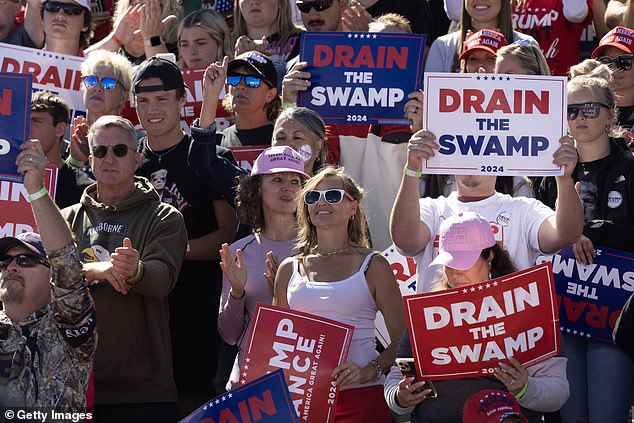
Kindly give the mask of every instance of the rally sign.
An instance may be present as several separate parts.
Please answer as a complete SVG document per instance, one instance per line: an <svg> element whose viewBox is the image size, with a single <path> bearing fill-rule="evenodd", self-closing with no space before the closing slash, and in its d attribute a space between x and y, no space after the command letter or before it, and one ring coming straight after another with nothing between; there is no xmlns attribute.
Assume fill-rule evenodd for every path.
<svg viewBox="0 0 634 423"><path fill-rule="evenodd" d="M181 120L180 125L183 130L189 134L190 130L189 128L195 119L199 117L203 98L203 81L206 68L194 68L190 69L182 69L181 73L186 86L186 102L180 111L180 116ZM216 116L216 130L220 131L230 126L229 114L222 105L223 100L226 96L224 88L219 95ZM136 111L134 102L128 101L125 106L122 115L133 123L139 129L141 129Z"/></svg>
<svg viewBox="0 0 634 423"><path fill-rule="evenodd" d="M15 162L19 151L19 147L30 135L30 113L32 76L28 74L0 73L0 178L8 180L19 181L23 178L18 174Z"/></svg>
<svg viewBox="0 0 634 423"><path fill-rule="evenodd" d="M415 34L328 32L302 32L300 42L300 60L309 63L305 71L311 72L310 87L306 92L299 92L298 105L313 109L329 124L353 123L368 124L410 124L404 117L404 105L410 92L419 90L422 73L423 56L426 36Z"/></svg>
<svg viewBox="0 0 634 423"><path fill-rule="evenodd" d="M33 75L33 90L38 91L46 91L54 94L64 100L70 109L71 121L77 116L85 116L86 110L80 88L82 83L80 67L84 59L80 57L61 54L25 47L0 43L0 72L13 72Z"/></svg>
<svg viewBox="0 0 634 423"><path fill-rule="evenodd" d="M8 236L14 237L24 232L38 232L36 224L28 198L28 192L22 183L8 180L0 180L0 214L0 238ZM46 169L44 177L44 185L52 198L55 198L58 170L55 166L49 164Z"/></svg>
<svg viewBox="0 0 634 423"><path fill-rule="evenodd" d="M563 169L553 164L553 154L560 146L559 140L566 132L566 77L546 76L476 74L425 73L425 82L423 127L430 131L436 136L439 147L434 157L423 162L423 172L432 174L503 175L550 176L563 175Z"/></svg>
<svg viewBox="0 0 634 423"><path fill-rule="evenodd" d="M417 265L413 257L406 257L400 253L394 244L382 252L383 256L388 260L399 286L400 292L403 297L416 294ZM375 335L384 348L387 348L391 342L391 339L382 313L379 311L375 320Z"/></svg>
<svg viewBox="0 0 634 423"><path fill-rule="evenodd" d="M239 146L229 147L233 154L239 166L243 168L248 170L252 169L254 163L258 156L265 150L270 147L270 144L266 145L259 145Z"/></svg>
<svg viewBox="0 0 634 423"><path fill-rule="evenodd" d="M278 369L235 389L221 395L204 404L179 423L250 423L254 422L265 423L300 423L294 410L283 371Z"/></svg>
<svg viewBox="0 0 634 423"><path fill-rule="evenodd" d="M576 261L572 247L566 247L557 254L550 256L539 256L537 263L551 261L553 270L559 309L560 329L562 333L602 342L613 343L612 334L616 321L625 303L634 290L634 254L603 247L595 246L597 254L592 264L584 265Z"/></svg>
<svg viewBox="0 0 634 423"><path fill-rule="evenodd" d="M244 384L264 374L277 369L283 369L296 413L302 421L313 422L333 422L338 390L331 375L332 370L346 360L354 329L353 327L328 319L297 311L258 303L253 319L253 323L246 346L240 382Z"/></svg>
<svg viewBox="0 0 634 423"><path fill-rule="evenodd" d="M437 380L493 375L499 361L512 356L525 366L533 365L558 354L559 350L559 327L552 270L548 262L500 278L454 289L411 296L404 299L409 333L419 378Z"/></svg>

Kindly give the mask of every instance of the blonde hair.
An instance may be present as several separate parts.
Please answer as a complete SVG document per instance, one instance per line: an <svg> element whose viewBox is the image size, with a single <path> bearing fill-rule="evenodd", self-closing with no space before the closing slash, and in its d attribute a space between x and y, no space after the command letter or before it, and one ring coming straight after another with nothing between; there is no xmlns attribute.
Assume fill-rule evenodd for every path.
<svg viewBox="0 0 634 423"><path fill-rule="evenodd" d="M459 22L459 29L460 33L456 50L454 54L452 69L453 72L460 72L462 66L465 66L460 63L459 57L462 53L464 49L464 43L469 30L473 30L471 17L466 8L466 0L462 0L462 8L461 19ZM501 8L498 17L498 29L494 28L488 28L498 31L503 34L506 40L514 40L514 34L511 13L511 4L510 0L500 0L501 4Z"/></svg>
<svg viewBox="0 0 634 423"><path fill-rule="evenodd" d="M277 31L280 35L280 43L284 43L292 36L300 32L300 28L294 25L292 16L292 12L289 0L277 0L278 6L276 20ZM232 41L234 46L238 38L243 35L247 35L247 24L242 14L239 4L239 0L234 0L234 26L232 34Z"/></svg>
<svg viewBox="0 0 634 423"><path fill-rule="evenodd" d="M167 43L175 44L178 40L177 33L177 23L183 19L183 9L181 0L160 0L162 13L161 20L170 15L176 16L176 21L164 26L160 37ZM113 17L115 27L123 17L126 11L131 4L131 0L118 0L116 6L116 7Z"/></svg>
<svg viewBox="0 0 634 423"><path fill-rule="evenodd" d="M523 40L500 48L497 52L497 56L496 63L505 56L511 56L515 58L526 72L526 74L533 75L551 75L551 73L545 57L539 47L532 41Z"/></svg>
<svg viewBox="0 0 634 423"><path fill-rule="evenodd" d="M188 14L180 23L177 30L178 38L180 42L180 37L184 29L197 27L205 32L215 41L218 46L218 54L214 61L213 57L211 62L218 61L222 62L224 56L228 56L230 60L233 56L233 47L231 43L231 35L230 30L224 18L212 9L199 9ZM185 65L180 58L179 63L181 68Z"/></svg>
<svg viewBox="0 0 634 423"><path fill-rule="evenodd" d="M369 244L366 233L366 220L364 211L361 203L364 195L364 191L342 167L326 166L311 178L307 181L298 199L297 216L298 227L299 231L298 236L299 240L297 246L300 257L308 255L317 245L317 229L311 222L308 210L308 206L304 201L304 194L310 190L314 190L319 183L328 178L339 178L343 183L343 188L358 204L356 212L348 222L347 229L350 246L368 248Z"/></svg>
<svg viewBox="0 0 634 423"><path fill-rule="evenodd" d="M412 34L411 23L407 18L399 14L393 13L387 13L373 19L369 24L369 32L381 32L382 27L381 29L380 25L382 24L384 28L392 27L396 27L404 33Z"/></svg>
<svg viewBox="0 0 634 423"><path fill-rule="evenodd" d="M91 75L95 68L101 65L106 66L112 69L114 74L114 78L120 83L126 92L129 92L131 88L132 74L132 67L130 62L123 56L103 49L99 49L89 53L87 57L81 64L81 75L86 76Z"/></svg>

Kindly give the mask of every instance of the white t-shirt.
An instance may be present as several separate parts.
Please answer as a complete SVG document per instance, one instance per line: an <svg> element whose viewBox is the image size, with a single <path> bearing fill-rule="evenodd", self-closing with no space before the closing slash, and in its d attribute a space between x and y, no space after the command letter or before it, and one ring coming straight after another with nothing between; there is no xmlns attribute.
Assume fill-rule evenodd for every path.
<svg viewBox="0 0 634 423"><path fill-rule="evenodd" d="M449 197L427 198L420 198L420 215L422 222L426 224L430 230L431 234L430 240L421 253L414 257L417 267L416 292L421 293L430 292L436 271L440 270L440 266L426 267L438 253L438 247L439 239L438 234L440 223L445 219L461 211L474 211L490 222L497 242L501 244L509 253L518 270L524 269L534 265L539 252L538 232L542 223L555 212L536 199L521 197L512 197L508 195L497 193L490 197L480 201L470 202L462 202L457 199L457 195L455 191Z"/></svg>

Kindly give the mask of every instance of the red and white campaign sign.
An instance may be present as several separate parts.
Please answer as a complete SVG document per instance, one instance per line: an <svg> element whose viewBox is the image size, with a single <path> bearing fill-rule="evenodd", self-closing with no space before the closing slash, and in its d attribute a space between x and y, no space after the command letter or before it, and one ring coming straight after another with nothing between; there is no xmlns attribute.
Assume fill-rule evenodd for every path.
<svg viewBox="0 0 634 423"><path fill-rule="evenodd" d="M185 132L190 133L189 127L195 119L199 117L203 98L203 81L206 68L193 68L180 70L187 88L186 91L186 103L181 109L180 113L181 121L181 127ZM219 96L216 114L216 125L217 131L221 131L231 125L229 114L222 105L223 100L225 97L225 90L223 89ZM123 110L122 115L128 119L140 129L139 121L134 103L128 102Z"/></svg>
<svg viewBox="0 0 634 423"><path fill-rule="evenodd" d="M246 346L240 383L244 384L274 370L283 369L296 412L302 421L313 422L332 422L338 393L338 387L331 376L332 370L346 360L354 329L353 327L335 321L294 310L259 303L253 316L254 320Z"/></svg>
<svg viewBox="0 0 634 423"><path fill-rule="evenodd" d="M435 134L440 148L433 157L423 162L423 172L437 174L554 176L563 174L563 169L553 164L553 154L560 145L559 140L566 132L566 77L488 74L425 73L424 110L423 127Z"/></svg>
<svg viewBox="0 0 634 423"><path fill-rule="evenodd" d="M242 146L230 147L231 150L239 166L245 169L252 169L253 164L259 155L265 150L270 147L270 144L266 145L258 145Z"/></svg>
<svg viewBox="0 0 634 423"><path fill-rule="evenodd" d="M33 90L50 92L56 95L66 102L70 108L71 119L76 116L85 116L86 112L81 91L81 75L80 66L84 59L80 57L48 52L41 50L25 47L0 43L0 72L28 73L33 75Z"/></svg>
<svg viewBox="0 0 634 423"><path fill-rule="evenodd" d="M38 232L34 217L28 199L28 192L22 183L15 182L4 180L0 180L0 211L0 238L8 236L15 236L25 232ZM46 169L44 184L53 199L55 197L58 169L54 166L48 165Z"/></svg>
<svg viewBox="0 0 634 423"><path fill-rule="evenodd" d="M492 375L499 361L512 356L525 366L530 366L558 354L560 349L558 312L551 263L544 263L500 278L468 286L406 297L404 301L410 338L419 378L437 380L483 376Z"/></svg>

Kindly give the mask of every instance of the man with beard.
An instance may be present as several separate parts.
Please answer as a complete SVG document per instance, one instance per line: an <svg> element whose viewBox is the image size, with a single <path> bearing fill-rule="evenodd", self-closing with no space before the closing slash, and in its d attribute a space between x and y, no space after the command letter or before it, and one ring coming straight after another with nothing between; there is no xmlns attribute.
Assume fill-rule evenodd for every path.
<svg viewBox="0 0 634 423"><path fill-rule="evenodd" d="M25 141L17 158L18 172L24 175L24 185L28 193L31 206L40 234L30 232L0 239L0 297L5 309L0 312L0 407L33 407L55 409L61 412L84 412L86 405L86 391L96 345L95 316L94 305L83 274L79 251L75 245L69 228L44 186L44 172L48 161L39 141Z"/></svg>

